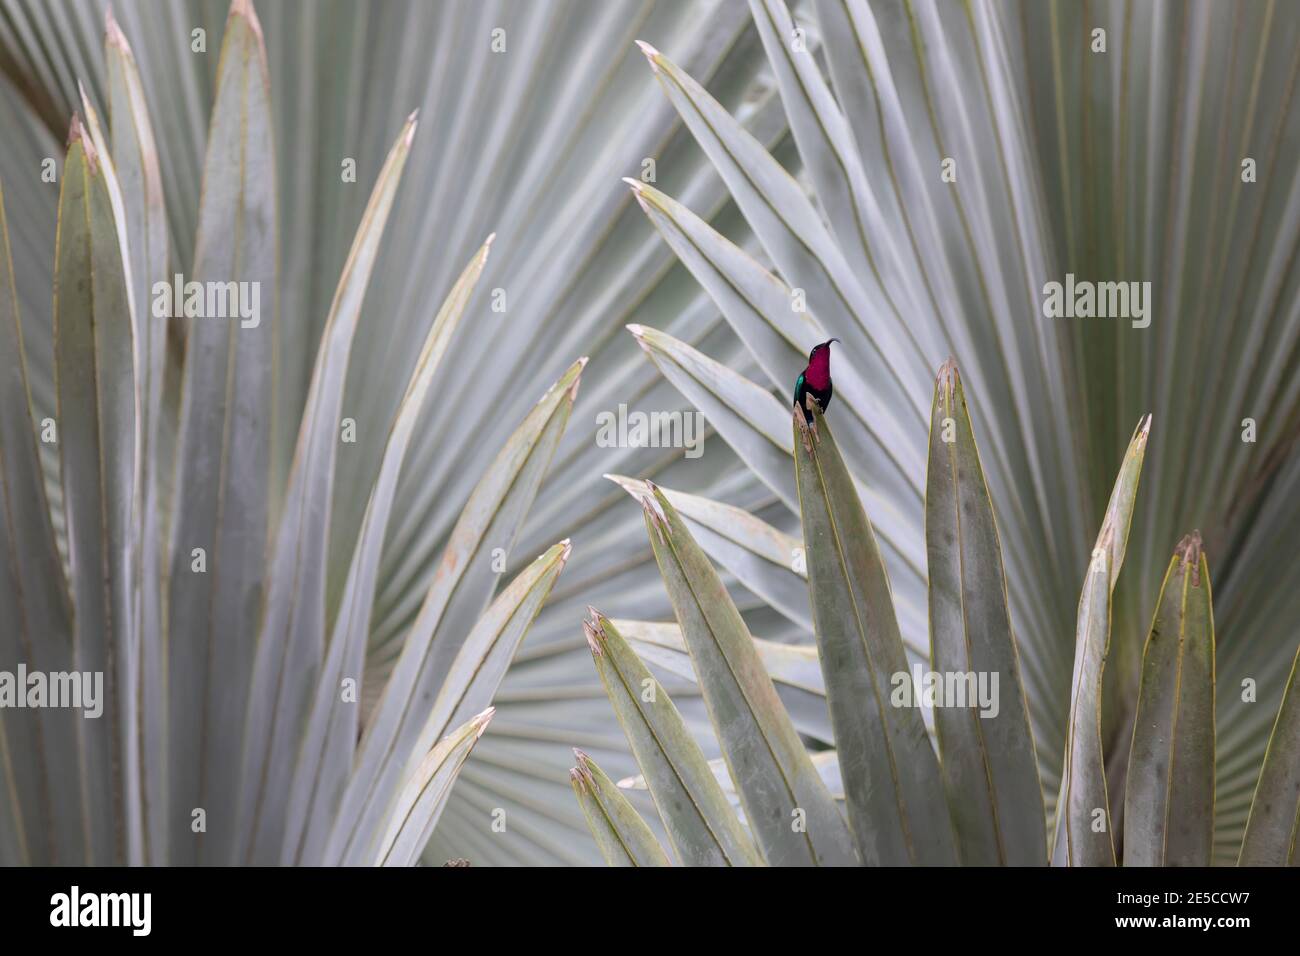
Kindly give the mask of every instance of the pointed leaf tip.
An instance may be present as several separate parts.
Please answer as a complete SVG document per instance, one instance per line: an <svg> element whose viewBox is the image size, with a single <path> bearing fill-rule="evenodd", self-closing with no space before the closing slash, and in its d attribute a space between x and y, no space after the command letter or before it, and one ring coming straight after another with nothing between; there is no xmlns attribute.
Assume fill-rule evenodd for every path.
<svg viewBox="0 0 1300 956"><path fill-rule="evenodd" d="M1184 570L1190 569L1192 587L1200 587L1200 566L1203 554L1203 543L1199 530L1193 530L1193 532L1183 537L1176 547L1175 556L1181 556Z"/></svg>
<svg viewBox="0 0 1300 956"><path fill-rule="evenodd" d="M591 619L583 621L583 628L590 650L594 655L599 656L603 654L603 646L607 636L605 632L603 616L593 607L587 607Z"/></svg>
<svg viewBox="0 0 1300 956"><path fill-rule="evenodd" d="M112 5L108 4L105 11L105 26L106 42L126 53L130 53L129 44L114 15Z"/></svg>
<svg viewBox="0 0 1300 956"><path fill-rule="evenodd" d="M97 174L99 162L98 154L91 137L87 133L79 112L74 111L72 117L68 134L67 149L70 151L74 144L80 142L82 146L91 175Z"/></svg>
<svg viewBox="0 0 1300 956"><path fill-rule="evenodd" d="M595 656L599 656L603 653L600 642L595 630L589 621L583 620L582 625L583 633L588 645L590 652Z"/></svg>
<svg viewBox="0 0 1300 956"><path fill-rule="evenodd" d="M656 58L661 54L655 47L645 41L637 40L636 43L641 50L657 73L658 65Z"/></svg>
<svg viewBox="0 0 1300 956"><path fill-rule="evenodd" d="M476 739L482 736L495 714L495 707L490 706L474 717L471 722L476 734Z"/></svg>
<svg viewBox="0 0 1300 956"><path fill-rule="evenodd" d="M643 507L657 524L661 526L666 523L666 516L659 498L659 490L646 479L645 484L650 491L652 495L642 495L641 500Z"/></svg>
<svg viewBox="0 0 1300 956"><path fill-rule="evenodd" d="M957 384L960 380L959 370L954 358L950 356L939 368L936 379L936 385L947 393L954 391Z"/></svg>
<svg viewBox="0 0 1300 956"><path fill-rule="evenodd" d="M573 752L577 765L571 772L579 775L578 779L580 784L586 787L594 784L595 780L594 775L591 769L590 758L585 752L577 748L573 748Z"/></svg>
<svg viewBox="0 0 1300 956"><path fill-rule="evenodd" d="M589 360L588 356L582 356L577 359L572 367L574 377L567 390L570 401L575 401L580 387L582 374Z"/></svg>
<svg viewBox="0 0 1300 956"><path fill-rule="evenodd" d="M232 0L228 16L229 21L238 18L244 19L260 43L264 42L262 27L251 0Z"/></svg>

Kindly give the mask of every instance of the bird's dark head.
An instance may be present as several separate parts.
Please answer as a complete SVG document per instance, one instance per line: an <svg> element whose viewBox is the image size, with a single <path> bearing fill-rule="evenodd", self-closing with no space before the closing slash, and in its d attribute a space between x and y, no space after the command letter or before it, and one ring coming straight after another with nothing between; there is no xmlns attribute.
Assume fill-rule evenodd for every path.
<svg viewBox="0 0 1300 956"><path fill-rule="evenodd" d="M815 346L810 353L808 365L805 374L806 380L811 387L818 389L825 389L830 379L829 365L831 344L840 340L834 338Z"/></svg>
<svg viewBox="0 0 1300 956"><path fill-rule="evenodd" d="M816 345L809 354L809 364L811 365L821 360L829 360L829 351L831 344L840 341L838 338L831 338L830 340Z"/></svg>

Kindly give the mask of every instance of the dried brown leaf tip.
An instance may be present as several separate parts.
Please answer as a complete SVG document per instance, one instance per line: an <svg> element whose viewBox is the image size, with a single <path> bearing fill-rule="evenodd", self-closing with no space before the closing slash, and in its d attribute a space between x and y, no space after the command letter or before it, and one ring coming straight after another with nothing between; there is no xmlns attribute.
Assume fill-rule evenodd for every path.
<svg viewBox="0 0 1300 956"><path fill-rule="evenodd" d="M252 0L232 0L227 20L232 20L238 17L246 21L259 42L263 42L263 36L261 24L253 5Z"/></svg>
<svg viewBox="0 0 1300 956"><path fill-rule="evenodd" d="M659 536L661 543L667 545L667 520L656 499L651 495L644 495L640 498L647 521ZM656 487L648 481L647 486L653 491Z"/></svg>
<svg viewBox="0 0 1300 956"><path fill-rule="evenodd" d="M128 54L130 53L129 45L114 15L112 5L106 6L105 23L106 42L111 45Z"/></svg>
<svg viewBox="0 0 1300 956"><path fill-rule="evenodd" d="M808 425L807 425L803 411L796 405L793 406L793 419L805 452L811 455L812 448Z"/></svg>
<svg viewBox="0 0 1300 956"><path fill-rule="evenodd" d="M1144 418L1140 420L1131 441L1131 449L1134 454L1144 449L1148 439L1152 420L1152 416L1149 412Z"/></svg>
<svg viewBox="0 0 1300 956"><path fill-rule="evenodd" d="M495 707L489 707L479 714L472 718L472 726L477 738L482 736L495 714Z"/></svg>
<svg viewBox="0 0 1300 956"><path fill-rule="evenodd" d="M950 357L939 367L936 380L936 388L942 391L945 400L950 400L955 393L959 380L959 371L954 358Z"/></svg>
<svg viewBox="0 0 1300 956"><path fill-rule="evenodd" d="M578 765L570 771L571 777L581 785L587 787L594 784L594 776L591 770L590 757L580 749L574 748L573 752Z"/></svg>
<svg viewBox="0 0 1300 956"><path fill-rule="evenodd" d="M590 620L583 620L583 630L592 653L596 656L602 656L606 637L602 617L598 611L589 605Z"/></svg>
<svg viewBox="0 0 1300 956"><path fill-rule="evenodd" d="M1184 574L1190 569L1192 587L1200 587L1200 566L1203 553L1203 544L1199 530L1194 530L1191 534L1184 536L1176 547L1175 556L1181 556Z"/></svg>
<svg viewBox="0 0 1300 956"><path fill-rule="evenodd" d="M81 143L91 175L97 174L99 160L97 152L91 138L85 128L78 112L74 111L70 124L67 143L69 152L75 143Z"/></svg>

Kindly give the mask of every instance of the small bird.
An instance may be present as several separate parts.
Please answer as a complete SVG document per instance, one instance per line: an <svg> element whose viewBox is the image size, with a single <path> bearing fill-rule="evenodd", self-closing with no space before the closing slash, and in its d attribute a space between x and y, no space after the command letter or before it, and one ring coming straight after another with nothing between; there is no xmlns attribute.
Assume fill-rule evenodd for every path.
<svg viewBox="0 0 1300 956"><path fill-rule="evenodd" d="M812 350L806 367L796 380L792 404L804 412L807 424L812 426L814 422L813 413L807 408L806 395L812 394L824 414L832 398L833 390L829 364L831 344L840 340L833 338L826 342L816 345Z"/></svg>

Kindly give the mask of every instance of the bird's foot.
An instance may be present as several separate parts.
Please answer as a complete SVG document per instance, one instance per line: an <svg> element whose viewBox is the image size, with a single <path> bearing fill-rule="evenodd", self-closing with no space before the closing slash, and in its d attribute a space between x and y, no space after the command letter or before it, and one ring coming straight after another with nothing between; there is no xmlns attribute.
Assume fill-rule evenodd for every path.
<svg viewBox="0 0 1300 956"><path fill-rule="evenodd" d="M820 435L817 427L816 414L822 410L820 404L810 392L806 396L805 400L808 411L807 418L808 428L811 432L813 443L820 444Z"/></svg>

